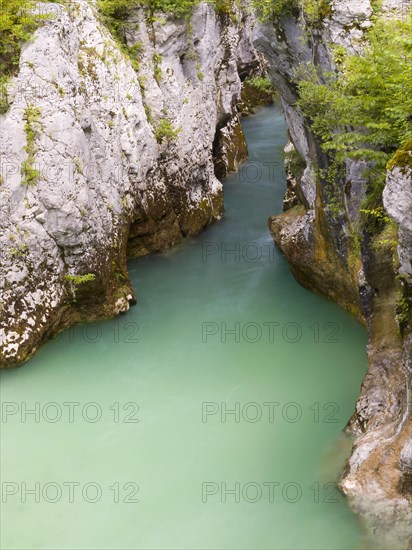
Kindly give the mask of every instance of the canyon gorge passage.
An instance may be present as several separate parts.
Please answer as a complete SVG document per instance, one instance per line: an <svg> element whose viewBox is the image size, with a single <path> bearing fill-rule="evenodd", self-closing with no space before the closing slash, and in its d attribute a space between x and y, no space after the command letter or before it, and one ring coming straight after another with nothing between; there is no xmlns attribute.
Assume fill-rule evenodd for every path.
<svg viewBox="0 0 412 550"><path fill-rule="evenodd" d="M33 5L29 0L12 0L3 7L0 55L1 81L0 120L1 366L8 367L1 373L2 427L2 543L11 548L408 548L411 543L412 440L411 435L412 128L410 35L412 27L409 1L303 0L242 3L84 0ZM32 529L20 531L21 517Z"/></svg>
<svg viewBox="0 0 412 550"><path fill-rule="evenodd" d="M352 317L333 304L300 287L291 274L285 258L273 248L267 226L267 216L282 209L285 181L282 159L287 136L281 107L266 108L245 122L250 162L225 181L225 218L195 239L190 239L168 253L136 260L128 264L133 284L139 291L139 304L119 319L68 331L42 349L27 368L2 374L2 402L18 403L19 411L2 424L3 480L27 480L27 488L53 480L62 486L62 500L53 506L41 497L39 502L21 503L18 495L10 495L3 506L4 546L56 548L63 539L69 547L115 548L121 540L121 548L356 548L363 532L334 484L344 461L338 454L350 450L338 437L353 410L366 366L366 333ZM70 504L63 481L80 481L79 494L89 480L102 486L102 501L94 505L84 502ZM113 503L111 487L115 481L139 483L138 503ZM251 481L263 490L261 498L253 504L242 497L243 486ZM122 422L134 409L122 410L125 403L138 404L137 423ZM28 413L25 424L21 422L22 403L32 410L40 403L39 419ZM56 410L43 406L51 402L61 403L62 420L52 423ZM102 407L100 422L92 423L96 413L93 406L83 407L92 401ZM239 498L229 491L223 503L222 482L233 492L239 482ZM110 515L106 525L90 529L104 514ZM113 403L120 403L120 423L115 422ZM73 424L66 403L75 401L82 404L73 408ZM30 527L22 539L19 524L23 519ZM272 338L264 323L278 323ZM262 328L261 339L255 343L257 326ZM256 499L252 485L245 497ZM28 465L24 448L30 449L31 461ZM275 483L271 500L267 483ZM296 327L301 327L302 337L297 341ZM289 334L282 338L282 330L289 325ZM315 403L319 403L319 418L315 417ZM253 262L257 249L263 257ZM298 487L303 494L295 503ZM242 336L246 324L254 325ZM239 337L232 333L239 323ZM314 328L319 323L319 336Z"/></svg>

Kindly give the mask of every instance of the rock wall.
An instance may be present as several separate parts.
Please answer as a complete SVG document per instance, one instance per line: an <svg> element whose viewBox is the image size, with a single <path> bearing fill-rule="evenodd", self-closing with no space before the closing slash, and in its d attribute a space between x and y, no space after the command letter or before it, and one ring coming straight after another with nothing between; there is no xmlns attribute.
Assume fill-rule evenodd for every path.
<svg viewBox="0 0 412 550"><path fill-rule="evenodd" d="M74 0L69 11L58 3L45 6L53 15L22 50L19 73L8 88L9 111L0 117L0 364L5 367L15 366L30 358L44 341L72 323L117 315L135 302L125 260L169 248L187 235L195 235L223 214L222 186L217 179L236 167L248 154L236 110L244 78L261 66L257 48L264 53L274 82L280 92L293 145L303 160L303 169L297 178L290 177L286 212L269 221L276 242L289 258L295 276L304 285L339 303L369 327L369 368L350 428L355 437L354 448L341 484L353 505L383 538L394 524L400 546L407 546L410 533L411 479L412 475L411 406L412 338L408 321L401 326L394 320L400 306L395 295L401 286L407 296L411 285L412 211L411 174L397 168L389 172L384 197L385 210L399 225L397 255L388 247L377 247L364 235L360 253L353 247L351 227L359 220L360 205L366 193L361 163L347 162L347 177L342 193L345 209L336 217L324 181L315 176L314 166L326 167L328 161L295 104L294 68L312 59L326 71L333 69L330 45L335 42L355 51L373 13L369 0L333 0L332 13L320 29L307 33L295 17L284 17L277 25L255 26L247 2L244 11L235 8L234 17L217 14L209 4L201 3L190 20L177 21L166 15L150 23L138 9L127 25L127 41L137 54L132 65L100 20L94 5L83 0ZM396 9L399 3L386 1L383 8Z"/></svg>
<svg viewBox="0 0 412 550"><path fill-rule="evenodd" d="M412 348L411 319L407 312L412 296L411 260L412 256L412 173L406 168L396 168L388 172L383 204L388 214L398 225L397 246L394 250L387 235L369 236L365 231L360 247L353 242L353 227L359 221L361 205L366 195L366 184L361 175L365 167L361 162L346 161L346 179L342 183L340 208L338 213L331 200L327 183L313 167L328 168L328 159L296 104L298 98L294 77L296 67L312 60L324 73L334 70L331 45L339 44L354 52L362 46L363 31L371 25L372 6L369 0L340 0L331 2L331 14L318 29L308 30L297 16L282 17L276 24L266 24L256 29L255 44L265 55L273 82L280 91L292 143L287 150L289 154L295 149L303 165L298 175L289 173L284 213L269 220L269 226L277 245L288 257L294 275L301 284L337 302L367 326L369 332L368 369L354 415L347 426L354 439L354 446L341 482L341 488L348 496L353 507L360 514L381 543L402 548L411 546L412 504L412 435L411 404ZM392 10L404 9L409 2L400 4L385 2L382 9L390 16ZM404 320L399 323L399 309L403 309ZM398 296L401 290L404 297L400 305Z"/></svg>
<svg viewBox="0 0 412 550"><path fill-rule="evenodd" d="M101 21L95 5L84 0L75 0L68 9L58 4L43 4L41 9L52 14L22 51L19 73L8 87L9 112L0 116L0 157L2 178L0 188L0 288L0 366L9 367L25 362L46 339L73 323L117 315L136 301L128 276L125 260L169 248L188 235L194 235L223 214L222 186L215 175L214 163L220 176L237 167L248 153L235 107L241 96L241 80L259 67L260 59L251 41L251 16L235 7L232 17L217 14L209 4L203 3L196 8L191 19L176 20L164 14L151 23L139 9L127 23L127 43L136 54L133 65Z"/></svg>

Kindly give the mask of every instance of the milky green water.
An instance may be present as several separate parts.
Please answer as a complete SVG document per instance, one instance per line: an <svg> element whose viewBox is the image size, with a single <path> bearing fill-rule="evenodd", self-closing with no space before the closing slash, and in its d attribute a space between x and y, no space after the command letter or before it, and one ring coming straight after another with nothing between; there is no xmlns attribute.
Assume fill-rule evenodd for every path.
<svg viewBox="0 0 412 550"><path fill-rule="evenodd" d="M366 366L366 334L356 321L333 304L300 287L291 276L287 262L275 248L267 229L267 216L281 211L285 184L281 153L287 139L282 111L276 105L243 122L251 152L249 163L224 182L226 217L195 239L188 240L171 252L131 262L130 273L138 293L139 305L119 319L69 331L44 347L26 367L1 373L2 420L1 424L2 492L1 517L1 546L8 549L323 549L354 549L365 545L359 523L333 484L347 449L340 433L352 413Z"/></svg>

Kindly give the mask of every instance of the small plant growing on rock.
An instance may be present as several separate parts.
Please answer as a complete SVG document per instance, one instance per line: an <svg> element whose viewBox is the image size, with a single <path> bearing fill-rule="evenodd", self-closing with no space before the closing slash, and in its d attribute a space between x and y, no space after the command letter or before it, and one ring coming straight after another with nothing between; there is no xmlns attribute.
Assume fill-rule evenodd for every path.
<svg viewBox="0 0 412 550"><path fill-rule="evenodd" d="M176 129L170 120L166 118L161 118L158 122L156 126L155 133L156 140L161 143L165 140L171 142L176 140L178 136L181 131L181 128Z"/></svg>
<svg viewBox="0 0 412 550"><path fill-rule="evenodd" d="M41 110L31 105L25 109L23 117L25 121L25 125L24 129L26 134L26 145L24 149L27 153L27 159L23 162L21 171L22 177L22 184L28 186L34 185L37 183L39 176L38 170L34 168L36 149L35 142L40 133L39 131L41 127L40 122Z"/></svg>
<svg viewBox="0 0 412 550"><path fill-rule="evenodd" d="M9 254L11 258L16 258L14 257L22 258L26 257L28 250L28 245L24 243L22 243L17 246L10 249Z"/></svg>
<svg viewBox="0 0 412 550"><path fill-rule="evenodd" d="M153 55L154 73L154 77L159 85L162 79L162 72L161 67L160 65L162 60L162 56L158 53L154 53Z"/></svg>
<svg viewBox="0 0 412 550"><path fill-rule="evenodd" d="M251 78L247 80L247 84L249 85L261 93L275 95L276 91L269 77L267 76L257 76Z"/></svg>
<svg viewBox="0 0 412 550"><path fill-rule="evenodd" d="M289 150L285 152L285 165L288 171L291 175L296 181L300 181L306 167L306 162L296 149L295 147L289 149Z"/></svg>
<svg viewBox="0 0 412 550"><path fill-rule="evenodd" d="M202 71L201 70L201 65L198 63L196 66L198 80L203 81L204 77L204 75Z"/></svg>
<svg viewBox="0 0 412 550"><path fill-rule="evenodd" d="M401 326L408 322L410 309L409 303L401 291L397 291L396 296L396 320L400 328Z"/></svg>
<svg viewBox="0 0 412 550"><path fill-rule="evenodd" d="M150 123L148 124L153 124L153 118L150 107L149 105L145 103L144 106L144 108L147 120Z"/></svg>
<svg viewBox="0 0 412 550"><path fill-rule="evenodd" d="M65 275L65 280L70 284L70 288L73 299L73 303L77 301L76 295L79 285L96 280L96 275L92 273L89 273L84 275L71 275L69 274Z"/></svg>

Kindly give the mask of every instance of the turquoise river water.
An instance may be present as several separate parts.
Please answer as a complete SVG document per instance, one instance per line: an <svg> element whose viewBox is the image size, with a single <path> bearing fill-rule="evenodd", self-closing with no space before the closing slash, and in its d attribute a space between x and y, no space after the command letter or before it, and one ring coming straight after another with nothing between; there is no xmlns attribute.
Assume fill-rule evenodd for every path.
<svg viewBox="0 0 412 550"><path fill-rule="evenodd" d="M284 257L275 249L267 228L267 216L281 212L285 184L282 151L288 137L281 108L273 106L244 121L251 160L225 181L225 218L195 239L188 239L172 251L130 262L130 273L138 294L138 305L119 319L71 329L45 346L25 367L1 373L2 420L1 425L1 548L12 549L353 549L369 547L361 527L335 485L348 449L341 432L352 413L366 367L366 332L355 320L336 306L296 284Z"/></svg>

